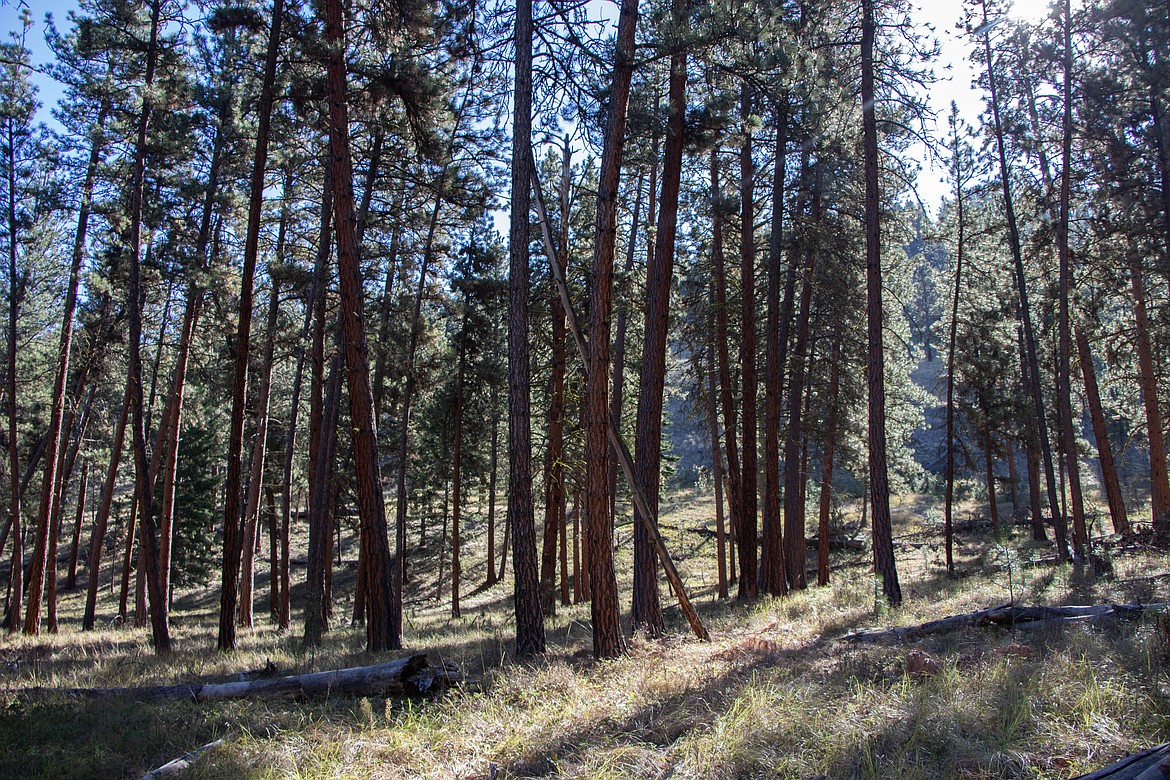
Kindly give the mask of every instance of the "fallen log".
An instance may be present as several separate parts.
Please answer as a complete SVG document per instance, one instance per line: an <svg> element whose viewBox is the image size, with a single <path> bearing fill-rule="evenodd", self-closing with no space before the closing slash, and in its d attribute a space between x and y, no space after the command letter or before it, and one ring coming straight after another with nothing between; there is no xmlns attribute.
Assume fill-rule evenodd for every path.
<svg viewBox="0 0 1170 780"><path fill-rule="evenodd" d="M448 663L436 667L429 663L426 655L422 654L375 665L334 670L298 675L227 682L150 687L84 688L63 689L44 687L21 689L12 692L26 696L52 694L93 698L127 698L137 700L172 699L188 699L201 702L231 699L285 697L300 699L334 696L412 696L443 689L463 681L464 677L455 665Z"/></svg>
<svg viewBox="0 0 1170 780"><path fill-rule="evenodd" d="M159 780L163 778L174 777L190 767L199 756L224 744L225 739L221 738L197 748L145 774L140 780Z"/></svg>
<svg viewBox="0 0 1170 780"><path fill-rule="evenodd" d="M1135 619L1140 617L1144 611L1167 611L1170 604L1116 604L1081 606L1022 606L1006 603L994 607L944 618L912 626L898 627L886 629L856 631L840 638L845 641L863 642L878 641L885 639L908 639L967 627L1038 628L1064 623L1111 618Z"/></svg>
<svg viewBox="0 0 1170 780"><path fill-rule="evenodd" d="M1170 743L1164 743L1124 758L1100 770L1078 776L1072 780L1163 780L1170 775Z"/></svg>

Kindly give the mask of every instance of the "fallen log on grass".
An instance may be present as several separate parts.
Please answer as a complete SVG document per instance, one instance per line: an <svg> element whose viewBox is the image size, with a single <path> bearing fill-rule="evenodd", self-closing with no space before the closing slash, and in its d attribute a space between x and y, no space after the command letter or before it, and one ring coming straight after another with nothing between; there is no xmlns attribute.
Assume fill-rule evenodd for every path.
<svg viewBox="0 0 1170 780"><path fill-rule="evenodd" d="M140 700L167 699L189 699L199 702L233 699L285 697L303 699L336 696L409 696L440 690L463 681L464 677L455 665L449 663L433 667L425 655L421 654L380 664L297 675L217 683L149 687L87 688L62 689L42 687L13 691L25 695L60 694L93 698L119 697Z"/></svg>
<svg viewBox="0 0 1170 780"><path fill-rule="evenodd" d="M1073 780L1163 780L1170 775L1170 743L1164 743L1124 758L1100 770L1078 776Z"/></svg>
<svg viewBox="0 0 1170 780"><path fill-rule="evenodd" d="M1145 611L1166 611L1170 604L1115 604L1084 606L1022 606L1006 603L994 607L944 618L917 625L876 630L859 631L843 636L841 640L858 642L879 641L885 639L908 639L967 627L1040 628L1058 624L1108 618L1137 619Z"/></svg>
<svg viewBox="0 0 1170 780"><path fill-rule="evenodd" d="M224 743L225 739L221 738L197 748L145 774L140 780L160 780L164 778L174 777L190 767L199 756L218 747Z"/></svg>

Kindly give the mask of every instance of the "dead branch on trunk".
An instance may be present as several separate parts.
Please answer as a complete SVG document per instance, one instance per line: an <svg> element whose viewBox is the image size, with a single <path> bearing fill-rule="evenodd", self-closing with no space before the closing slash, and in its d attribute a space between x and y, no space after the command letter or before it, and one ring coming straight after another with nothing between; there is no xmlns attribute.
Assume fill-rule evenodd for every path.
<svg viewBox="0 0 1170 780"><path fill-rule="evenodd" d="M282 677L200 684L145 687L57 689L46 686L15 691L26 696L54 694L92 698L116 697L137 700L172 699L189 699L199 702L247 698L287 697L299 700L318 697L339 696L413 696L440 690L462 682L465 678L454 664L431 666L425 653L380 664Z"/></svg>
<svg viewBox="0 0 1170 780"><path fill-rule="evenodd" d="M1008 603L990 608L948 617L913 626L853 632L840 638L845 641L868 642L889 639L911 639L934 633L939 633L966 627L993 627L1035 629L1065 623L1112 618L1137 619L1146 611L1162 612L1170 609L1170 604L1114 604L1087 606L1021 606Z"/></svg>

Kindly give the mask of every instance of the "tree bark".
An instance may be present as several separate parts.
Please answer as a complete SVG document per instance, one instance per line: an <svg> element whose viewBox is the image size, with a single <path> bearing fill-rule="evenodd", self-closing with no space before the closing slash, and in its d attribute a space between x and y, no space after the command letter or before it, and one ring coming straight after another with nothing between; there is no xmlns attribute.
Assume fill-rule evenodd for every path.
<svg viewBox="0 0 1170 780"><path fill-rule="evenodd" d="M272 109L275 101L275 83L283 13L283 0L274 0L268 44L258 109L256 142L251 175L247 230L245 240L233 378L232 407L225 494L224 533L218 649L222 651L234 650L236 645L236 623L242 542L241 516L243 427L246 401L248 357L250 347L254 276L257 257Z"/></svg>
<svg viewBox="0 0 1170 780"><path fill-rule="evenodd" d="M329 627L326 573L330 561L329 544L333 534L329 522L330 479L336 444L341 382L341 358L339 352L332 359L322 406L317 455L313 467L308 524L309 535L307 560L305 621L303 643L307 647L317 647Z"/></svg>
<svg viewBox="0 0 1170 780"><path fill-rule="evenodd" d="M818 523L818 585L824 586L829 584L830 574L829 555L830 515L833 485L834 458L836 442L838 407L839 379L841 364L841 336L837 335L833 343L831 357L830 380L827 402L829 407L822 460Z"/></svg>
<svg viewBox="0 0 1170 780"><path fill-rule="evenodd" d="M654 254L647 269L645 317L640 389L636 420L635 477L654 518L658 515L661 477L662 421L670 305L686 117L687 51L676 43L677 48L671 53L668 92L669 117L666 130L659 209ZM632 615L634 628L655 638L665 633L657 579L658 562L648 528L648 518L639 517L634 527L634 557Z"/></svg>
<svg viewBox="0 0 1170 780"><path fill-rule="evenodd" d="M590 307L588 367L586 383L586 499L585 503L594 655L598 658L612 658L624 653L625 645L621 630L613 555L613 523L608 513L609 431L611 424L607 395L610 379L610 329L617 225L616 210L625 138L626 119L634 62L634 41L638 10L637 0L622 0L618 20L614 66L607 114L604 145L600 164Z"/></svg>
<svg viewBox="0 0 1170 780"><path fill-rule="evenodd" d="M349 138L343 7L342 0L328 0L324 8L325 38L330 47L326 63L327 76L334 215L342 311L341 315L360 520L360 536L367 569L367 650L371 652L401 648L401 590L390 555L378 460L377 438L363 310L359 248L356 241L352 163Z"/></svg>
<svg viewBox="0 0 1170 780"><path fill-rule="evenodd" d="M1093 359L1087 337L1082 327L1077 325L1074 332L1085 391L1090 414L1102 477L1102 482L1106 496L1115 533L1127 536L1132 533L1110 444L1107 423L1102 407Z"/></svg>
<svg viewBox="0 0 1170 780"><path fill-rule="evenodd" d="M779 438L784 351L781 345L781 286L783 243L783 227L789 105L787 94L782 94L777 101L775 157L773 178L771 227L767 271L767 317L766 342L764 464L765 494L762 517L763 529L763 546L760 565L761 587L771 595L785 595L788 590L780 508L781 490L779 463L780 453ZM787 328L783 328L786 342ZM720 535L719 545L724 544Z"/></svg>
<svg viewBox="0 0 1170 780"><path fill-rule="evenodd" d="M1150 337L1151 328L1147 312L1141 260L1135 256L1130 259L1130 276L1134 305L1136 343L1138 355L1138 379L1147 422L1147 437L1149 448L1151 506L1154 534L1156 538L1164 539L1170 536L1170 485L1168 481L1162 410L1157 389L1156 376Z"/></svg>
<svg viewBox="0 0 1170 780"><path fill-rule="evenodd" d="M530 406L530 373L528 339L529 235L531 176L532 46L532 0L517 0L514 31L515 63L511 199L509 248L508 341L509 470L508 509L513 535L514 602L516 621L516 653L519 658L529 658L545 652L544 623L540 605L539 576L537 571L532 484Z"/></svg>
<svg viewBox="0 0 1170 780"><path fill-rule="evenodd" d="M861 95L863 122L863 149L865 176L865 216L867 288L868 346L867 376L869 409L869 487L875 568L882 582L883 593L890 606L900 606L902 598L893 551L886 452L886 442L881 252L880 241L880 206L877 126L874 87L874 47L876 32L873 0L862 0L861 77Z"/></svg>
<svg viewBox="0 0 1170 780"><path fill-rule="evenodd" d="M788 400L788 428L785 438L783 506L786 574L788 586L794 590L807 589L806 538L806 526L801 448L804 437L802 399L805 393L806 366L810 366L812 358L809 354L810 326L813 298L815 259L815 249L811 241L805 251L801 283L801 295L797 323L797 336L792 356ZM818 229L822 216L822 195L823 165L818 156L815 166L810 218L814 230Z"/></svg>
<svg viewBox="0 0 1170 780"><path fill-rule="evenodd" d="M758 593L757 550L757 405L755 273L754 175L753 146L749 122L752 98L750 89L745 82L741 87L741 118L744 135L739 157L740 165L741 267L741 336L740 345L742 422L740 548L741 567L740 594L755 597Z"/></svg>
<svg viewBox="0 0 1170 780"><path fill-rule="evenodd" d="M1008 224L1009 244L1013 256L1015 277L1019 302L1018 308L1023 332L1025 381L1032 399L1033 420L1045 474L1049 504L1052 515L1057 548L1062 560L1067 560L1069 556L1066 521L1060 510L1040 377L1036 342L1028 300L1027 281L1022 255L1021 244L1012 195L1009 169L999 107L997 83L993 63L989 31L983 35L993 121L996 138L1005 209ZM983 29L990 30L985 0L981 0Z"/></svg>
<svg viewBox="0 0 1170 780"><path fill-rule="evenodd" d="M717 592L720 599L728 599L728 591L726 539L723 494L723 478L722 457L715 406L716 376L713 341L707 344L707 389L704 395L707 420L711 442L712 475L716 507L716 526Z"/></svg>

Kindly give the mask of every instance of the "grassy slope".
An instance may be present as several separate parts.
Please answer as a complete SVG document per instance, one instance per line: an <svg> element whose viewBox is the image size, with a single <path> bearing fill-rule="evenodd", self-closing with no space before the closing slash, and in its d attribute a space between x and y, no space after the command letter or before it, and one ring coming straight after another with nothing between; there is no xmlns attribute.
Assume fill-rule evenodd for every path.
<svg viewBox="0 0 1170 780"><path fill-rule="evenodd" d="M317 654L300 654L298 636L281 636L269 627L265 609L257 608L257 629L241 632L242 651L229 656L214 654L215 592L183 594L175 606L176 653L162 661L151 656L145 629L77 630L82 594L65 595L61 635L31 640L9 636L0 641L0 683L0 777L132 777L222 735L231 739L183 776L195 778L339 777L436 778L501 777L659 778L810 777L1065 777L1103 765L1138 747L1170 738L1170 644L1158 621L1102 628L1085 625L1040 632L961 631L901 645L855 646L832 639L856 627L909 624L1007 601L1011 589L1027 603L1087 603L1170 600L1165 553L1145 549L1113 554L1114 578L1099 578L1071 568L1022 567L1023 559L1047 554L1014 541L996 548L978 524L960 535L961 578L946 578L933 526L922 527L929 503L921 499L895 507L906 606L895 613L875 610L874 585L863 555L835 553L834 585L781 600L728 606L713 599L713 544L694 534L673 533L669 541L714 637L709 645L690 640L677 609L668 609L674 633L660 642L635 641L627 658L598 664L590 656L588 604L562 608L549 624L550 652L536 663L518 664L509 657L510 582L465 599L464 618L449 620L449 601L435 601L435 560L416 566L415 600L408 608L408 648L458 662L475 681L434 701L338 700L308 703L264 702L136 704L13 694L13 688L128 685L221 680L271 661L288 673L375 662L362 652L363 630L347 626L335 629ZM691 495L678 495L663 523L692 528L711 519L712 505ZM905 672L906 653L917 647L942 664L936 675L917 678ZM483 581L483 563L464 574L471 584ZM618 570L628 570L628 544L622 544ZM629 539L629 526L618 528L619 544ZM471 549L467 558L482 562L482 549Z"/></svg>

